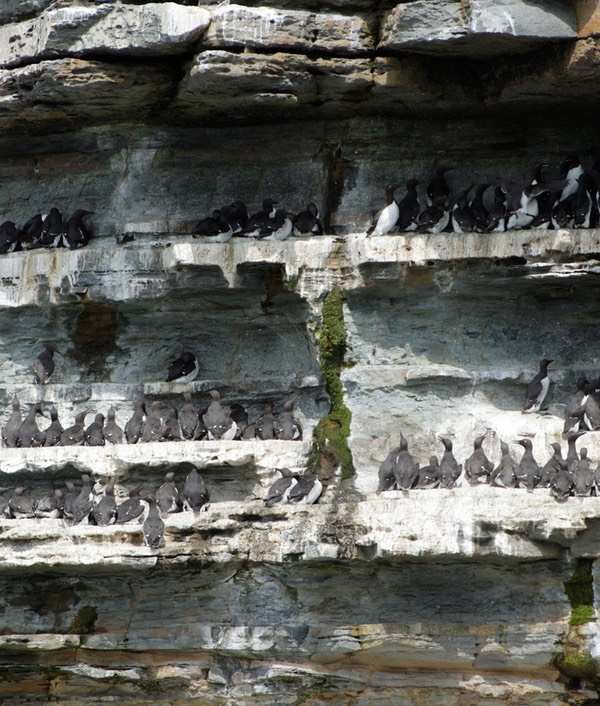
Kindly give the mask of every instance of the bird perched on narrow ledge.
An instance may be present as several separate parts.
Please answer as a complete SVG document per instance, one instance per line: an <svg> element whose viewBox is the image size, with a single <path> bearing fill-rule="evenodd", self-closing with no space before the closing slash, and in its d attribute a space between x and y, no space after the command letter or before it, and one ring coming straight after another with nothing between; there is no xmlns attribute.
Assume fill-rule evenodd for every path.
<svg viewBox="0 0 600 706"><path fill-rule="evenodd" d="M554 360L545 358L540 361L539 371L527 386L525 393L525 401L523 413L530 413L539 412L542 404L548 392L550 380L548 374L548 367Z"/></svg>
<svg viewBox="0 0 600 706"><path fill-rule="evenodd" d="M197 359L195 355L189 351L186 351L178 358L173 361L169 364L166 382L191 382L197 377L200 367Z"/></svg>
<svg viewBox="0 0 600 706"><path fill-rule="evenodd" d="M46 344L44 349L34 360L32 364L32 368L34 375L34 384L46 384L54 371L55 367L54 358L53 360L54 353L60 353L60 352L54 343L52 342Z"/></svg>
<svg viewBox="0 0 600 706"><path fill-rule="evenodd" d="M399 215L399 207L394 198L394 192L397 185L391 184L386 187L385 194L386 204L382 210L376 214L375 222L367 231L366 236L374 235L377 236L383 235L391 231L396 225Z"/></svg>

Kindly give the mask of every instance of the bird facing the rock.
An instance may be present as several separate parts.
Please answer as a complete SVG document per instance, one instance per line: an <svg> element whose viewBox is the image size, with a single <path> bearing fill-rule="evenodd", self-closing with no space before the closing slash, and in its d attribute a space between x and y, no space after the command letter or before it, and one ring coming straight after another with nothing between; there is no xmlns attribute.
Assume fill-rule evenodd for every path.
<svg viewBox="0 0 600 706"><path fill-rule="evenodd" d="M32 364L32 368L34 375L34 384L46 384L54 371L55 367L54 358L53 360L54 353L61 353L53 342L46 344L44 349L36 358Z"/></svg>

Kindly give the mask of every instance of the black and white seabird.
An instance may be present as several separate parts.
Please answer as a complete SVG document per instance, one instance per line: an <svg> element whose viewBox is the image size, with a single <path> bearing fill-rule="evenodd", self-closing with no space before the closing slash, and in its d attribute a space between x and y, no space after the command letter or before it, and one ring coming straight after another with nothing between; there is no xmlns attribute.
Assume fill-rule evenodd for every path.
<svg viewBox="0 0 600 706"><path fill-rule="evenodd" d="M151 410L142 424L140 443L147 443L166 440L168 430L162 418L163 410L163 402L154 400L151 405Z"/></svg>
<svg viewBox="0 0 600 706"><path fill-rule="evenodd" d="M169 364L166 382L181 382L185 383L193 381L197 377L199 370L199 364L197 358L193 353L186 351L178 358Z"/></svg>
<svg viewBox="0 0 600 706"><path fill-rule="evenodd" d="M141 439L142 431L142 427L146 414L145 404L141 399L135 403L133 415L128 421L125 426L124 432L128 444L135 444Z"/></svg>
<svg viewBox="0 0 600 706"><path fill-rule="evenodd" d="M297 214L293 220L293 232L295 236L310 235L322 235L323 229L319 217L318 207L313 202L307 203L307 205L305 210Z"/></svg>
<svg viewBox="0 0 600 706"><path fill-rule="evenodd" d="M477 186L474 197L470 203L470 208L474 221L474 231L480 233L487 232L489 215L488 216L488 211L483 202L483 195L490 185L487 183L483 183Z"/></svg>
<svg viewBox="0 0 600 706"><path fill-rule="evenodd" d="M550 381L548 374L548 366L554 360L545 358L540 361L539 371L527 386L525 393L525 401L523 413L530 413L539 412L542 404L548 391Z"/></svg>
<svg viewBox="0 0 600 706"><path fill-rule="evenodd" d="M97 413L94 420L84 431L84 443L88 446L105 446L105 440L103 432L104 422L104 415L100 413Z"/></svg>
<svg viewBox="0 0 600 706"><path fill-rule="evenodd" d="M524 447L524 452L519 462L515 471L520 486L532 491L538 484L541 477L541 470L539 465L533 455L533 446L530 439L520 439L515 442Z"/></svg>
<svg viewBox="0 0 600 706"><path fill-rule="evenodd" d="M486 455L482 447L483 442L486 437L486 433L477 437L474 441L474 449L473 453L464 463L465 476L469 484L473 485L489 483L490 479L490 475L494 468L493 464Z"/></svg>
<svg viewBox="0 0 600 706"><path fill-rule="evenodd" d="M151 549L158 549L163 539L165 528L165 524L161 517L155 498L150 495L143 499L148 503L149 507L148 513L143 523L142 529L145 542Z"/></svg>
<svg viewBox="0 0 600 706"><path fill-rule="evenodd" d="M577 379L576 390L569 400L564 411L564 418L563 435L565 436L571 432L578 431L583 421L583 414L585 410L584 406L587 396L584 390L589 381L584 377L581 377Z"/></svg>
<svg viewBox="0 0 600 706"><path fill-rule="evenodd" d="M417 221L417 230L436 234L445 230L450 220L450 212L448 199L444 197L439 197L429 206L425 210L419 214Z"/></svg>
<svg viewBox="0 0 600 706"><path fill-rule="evenodd" d="M53 360L54 353L61 353L53 342L47 344L43 350L32 363L32 368L34 375L34 383L39 384L45 384L47 383L55 368L54 358Z"/></svg>
<svg viewBox="0 0 600 706"><path fill-rule="evenodd" d="M91 410L86 410L75 415L75 423L63 431L60 438L60 446L73 446L77 445L80 446L84 444L84 433L85 417L89 412Z"/></svg>
<svg viewBox="0 0 600 706"><path fill-rule="evenodd" d="M260 237L263 229L268 220L275 217L278 202L270 198L262 200L262 210L254 214L248 219L245 228L241 231L241 235L248 237Z"/></svg>
<svg viewBox="0 0 600 706"><path fill-rule="evenodd" d="M43 222L42 216L38 213L27 220L25 224L21 227L19 237L21 247L28 248L39 238L42 230Z"/></svg>
<svg viewBox="0 0 600 706"><path fill-rule="evenodd" d="M530 227L539 212L538 196L543 188L540 184L542 180L541 172L546 165L539 163L533 168L529 182L524 186L515 184L514 182L505 182L504 187L505 187L507 203L507 211L506 230L516 230Z"/></svg>
<svg viewBox="0 0 600 706"><path fill-rule="evenodd" d="M496 186L494 194L494 202L488 212L487 232L505 232L506 228L507 206L505 193L501 186Z"/></svg>
<svg viewBox="0 0 600 706"><path fill-rule="evenodd" d="M28 490L24 487L20 486L14 489L13 494L8 504L12 516L17 519L27 519L35 517L35 502L30 498L25 496L24 493Z"/></svg>
<svg viewBox="0 0 600 706"><path fill-rule="evenodd" d="M515 460L511 457L508 445L502 441L500 442L501 450L501 458L499 464L492 472L490 476L490 485L494 487L513 488L517 486L518 482L516 471L518 465Z"/></svg>
<svg viewBox="0 0 600 706"><path fill-rule="evenodd" d="M191 392L187 391L183 393L184 403L179 413L179 424L181 432L181 438L184 440L194 440L199 437L200 427L200 420L197 412L193 404Z"/></svg>
<svg viewBox="0 0 600 706"><path fill-rule="evenodd" d="M260 416L255 425L255 437L263 440L270 440L275 439L275 419L273 413L273 406L269 401L264 407L263 414Z"/></svg>
<svg viewBox="0 0 600 706"><path fill-rule="evenodd" d="M44 496L38 500L35 510L35 516L39 518L59 518L62 516L63 494L62 489L56 488L51 496Z"/></svg>
<svg viewBox="0 0 600 706"><path fill-rule="evenodd" d="M22 421L20 407L20 403L15 393L12 402L12 412L6 425L2 429L2 440L5 447L14 448L18 446L18 436Z"/></svg>
<svg viewBox="0 0 600 706"><path fill-rule="evenodd" d="M227 216L229 223L232 228L234 235L240 234L247 224L248 220L248 211L244 201L237 200L228 206L227 211Z"/></svg>
<svg viewBox="0 0 600 706"><path fill-rule="evenodd" d="M58 412L54 406L50 408L50 412L51 424L44 430L45 438L45 446L56 446L60 444L61 435L64 429L58 417Z"/></svg>
<svg viewBox="0 0 600 706"><path fill-rule="evenodd" d="M584 172L579 178L578 185L572 202L573 228L589 228L591 220L594 203L591 194L595 189L595 185L590 175Z"/></svg>
<svg viewBox="0 0 600 706"><path fill-rule="evenodd" d="M124 524L140 518L147 509L147 503L139 497L139 494L141 487L139 486L129 490L129 498L117 506L116 524Z"/></svg>
<svg viewBox="0 0 600 706"><path fill-rule="evenodd" d="M561 202L565 200L577 190L579 179L584 172L579 156L573 152L567 155L565 159L561 164L559 168L560 176L567 182L561 192L558 200Z"/></svg>
<svg viewBox="0 0 600 706"><path fill-rule="evenodd" d="M89 521L89 516L93 506L94 496L91 481L89 474L82 474L82 488L79 494L75 499L73 503L72 514L72 524L87 524Z"/></svg>
<svg viewBox="0 0 600 706"><path fill-rule="evenodd" d="M584 390L585 398L582 405L583 409L582 420L583 418L583 427L591 431L600 430L600 378L591 381L584 385ZM578 416L581 410L577 410L576 413Z"/></svg>
<svg viewBox="0 0 600 706"><path fill-rule="evenodd" d="M176 408L163 404L161 414L161 418L165 427L164 438L169 441L182 441L182 434L178 418L178 414Z"/></svg>
<svg viewBox="0 0 600 706"><path fill-rule="evenodd" d="M98 526L108 526L115 523L117 514L117 506L114 494L114 489L116 478L112 477L104 491L104 496L96 503L94 503L91 512L92 516Z"/></svg>
<svg viewBox="0 0 600 706"><path fill-rule="evenodd" d="M233 229L227 217L227 209L214 209L212 215L198 222L194 234L194 238L197 235L205 237L207 241L223 243L229 241L233 235Z"/></svg>
<svg viewBox="0 0 600 706"><path fill-rule="evenodd" d="M379 481L376 493L379 494L386 491L399 489L396 482L396 477L395 468L399 450L399 448L395 448L391 451L390 451L380 466L378 473Z"/></svg>
<svg viewBox="0 0 600 706"><path fill-rule="evenodd" d="M416 230L418 226L418 218L420 210L420 206L416 187L421 183L417 178L411 178L406 183L407 194L398 202L398 215L396 225L399 231L404 232L411 232Z"/></svg>
<svg viewBox="0 0 600 706"><path fill-rule="evenodd" d="M318 477L313 473L311 469L306 469L303 476L299 477L298 481L290 490L288 496L288 504L314 504L319 498L322 492L322 484Z"/></svg>
<svg viewBox="0 0 600 706"><path fill-rule="evenodd" d="M181 511L182 503L175 482L175 476L174 472L169 472L165 474L164 482L157 491L155 496L158 507L162 515Z"/></svg>
<svg viewBox="0 0 600 706"><path fill-rule="evenodd" d="M553 454L542 468L541 475L538 485L539 488L549 488L554 485L559 471L563 465L562 451L560 444L556 442L552 442L550 445L553 450Z"/></svg>
<svg viewBox="0 0 600 706"><path fill-rule="evenodd" d="M444 452L440 460L439 471L439 478L441 487L448 489L454 488L458 479L462 472L462 465L457 462L453 454L453 444L450 439L438 436L438 438L444 446Z"/></svg>
<svg viewBox="0 0 600 706"><path fill-rule="evenodd" d="M62 506L63 516L68 519L72 519L73 515L73 505L78 493L73 482L66 480L65 483L66 491L63 495L63 501Z"/></svg>
<svg viewBox="0 0 600 706"><path fill-rule="evenodd" d="M552 495L559 501L564 501L571 494L574 483L572 472L566 460L560 461L560 466L553 484L551 488Z"/></svg>
<svg viewBox="0 0 600 706"><path fill-rule="evenodd" d="M385 194L386 205L375 215L374 223L367 231L366 236L372 235L379 236L387 234L395 227L399 217L399 206L394 197L394 192L397 185L391 184L386 187Z"/></svg>
<svg viewBox="0 0 600 706"><path fill-rule="evenodd" d="M398 447L391 452L395 454L395 460L393 460L393 471L396 481L396 489L405 490L413 489L418 477L419 466L415 463L413 458L408 449L408 442L400 431L400 442Z"/></svg>
<svg viewBox="0 0 600 706"><path fill-rule="evenodd" d="M421 466L418 470L418 475L414 487L416 489L433 489L439 487L440 483L440 466L439 461L436 455L432 455L429 459L429 464L425 466Z"/></svg>
<svg viewBox="0 0 600 706"><path fill-rule="evenodd" d="M90 234L83 221L88 216L93 215L93 212L83 209L77 209L63 224L61 238L58 242L54 242L56 247L66 247L70 249L74 249L86 246L90 238Z"/></svg>
<svg viewBox="0 0 600 706"><path fill-rule="evenodd" d="M453 167L440 166L436 168L434 176L426 189L427 205L430 206L434 204L438 199L448 200L450 196L450 190L446 180L445 175L448 171L453 171Z"/></svg>
<svg viewBox="0 0 600 706"><path fill-rule="evenodd" d="M0 254L4 254L17 251L17 250L21 249L20 235L15 223L11 221L4 221L0 226Z"/></svg>
<svg viewBox="0 0 600 706"><path fill-rule="evenodd" d="M116 422L115 418L116 416L116 411L112 406L107 413L107 420L102 430L103 436L106 442L114 445L119 444L123 444L125 440L124 436L124 432Z"/></svg>
<svg viewBox="0 0 600 706"><path fill-rule="evenodd" d="M268 219L262 228L259 237L264 240L282 241L286 239L292 234L293 226L291 218L284 209L277 209L274 216Z"/></svg>
<svg viewBox="0 0 600 706"><path fill-rule="evenodd" d="M207 504L210 498L210 493L203 479L194 466L186 478L183 491L184 510L198 512L204 507L207 509Z"/></svg>
<svg viewBox="0 0 600 706"><path fill-rule="evenodd" d="M468 194L475 184L471 184L468 188L460 192L453 207L451 212L452 228L455 233L467 233L474 232L475 228L475 219L468 201Z"/></svg>
<svg viewBox="0 0 600 706"><path fill-rule="evenodd" d="M282 477L276 480L269 489L265 500L265 504L268 508L278 504L283 504L287 503L291 489L296 485L298 481L297 479L289 468L284 468L280 469L276 469L280 472Z"/></svg>
<svg viewBox="0 0 600 706"><path fill-rule="evenodd" d="M588 451L586 447L581 447L579 454L579 459L572 469L573 481L573 495L580 497L589 497L592 493L594 486L594 472L591 467L591 462L587 455Z"/></svg>
<svg viewBox="0 0 600 706"><path fill-rule="evenodd" d="M18 446L25 448L34 447L39 447L44 446L45 440L45 433L39 429L36 420L38 414L44 416L42 412L40 403L33 403L18 432Z"/></svg>
<svg viewBox="0 0 600 706"><path fill-rule="evenodd" d="M62 237L63 223L63 218L61 213L58 208L52 207L47 215L43 218L42 225L38 238L33 241L31 248L48 247L52 247L60 241Z"/></svg>
<svg viewBox="0 0 600 706"><path fill-rule="evenodd" d="M233 403L230 407L230 411L229 415L231 420L236 423L237 428L236 432L235 439L239 439L244 438L244 434L248 426L248 414L245 408L240 403ZM251 437L254 438L254 432Z"/></svg>
<svg viewBox="0 0 600 706"><path fill-rule="evenodd" d="M220 402L220 393L216 390L211 390L209 393L212 399L208 408L202 419L207 431L209 440L219 439L228 440L234 439L237 431L237 425L224 411Z"/></svg>
<svg viewBox="0 0 600 706"><path fill-rule="evenodd" d="M275 424L276 438L282 440L302 440L302 428L300 424L294 416L294 406L297 399L296 397L285 402L281 415L276 419Z"/></svg>

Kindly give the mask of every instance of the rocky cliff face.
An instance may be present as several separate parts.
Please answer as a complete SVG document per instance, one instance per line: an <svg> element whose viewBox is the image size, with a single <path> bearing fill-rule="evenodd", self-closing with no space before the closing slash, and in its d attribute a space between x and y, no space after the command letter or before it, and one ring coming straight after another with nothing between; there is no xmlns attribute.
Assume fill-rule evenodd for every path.
<svg viewBox="0 0 600 706"><path fill-rule="evenodd" d="M594 1L438 0L372 4L363 0L242 5L209 3L7 0L0 9L0 199L4 219L22 222L39 210L89 208L95 239L82 251L40 250L1 256L0 402L5 410L15 392L24 403L56 404L64 422L87 407L103 412L113 403L121 424L141 396L178 403L185 388L200 402L216 386L227 403L242 402L255 420L266 402L297 396L304 441L189 442L96 448L1 449L0 486L27 485L37 497L54 484L90 472L99 490L116 474L118 496L136 484L153 491L170 469L182 480L192 463L200 468L213 494L208 511L170 516L162 548L149 551L138 527L69 526L61 520L0 520L0 697L5 704L41 703L96 704L119 699L124 704L519 704L595 703L598 685L596 607L599 498L572 498L560 505L546 492L479 487L376 495L378 466L403 431L421 462L442 449L436 435L450 436L460 461L470 454L473 436L487 431L489 455L497 462L500 442L529 437L541 463L562 435L562 408L579 374L597 375L599 230L366 237L362 234L381 202L383 187L448 163L453 193L486 176L522 177L539 158L555 164L568 152L597 146L599 5ZM190 237L195 222L215 207L242 197L252 210L268 195L296 210L313 200L321 210L327 235L274 242L203 243ZM264 508L263 499L279 468L301 469L316 462L326 489L318 506ZM548 415L522 416L523 388L544 355L554 359ZM42 340L54 340L64 354L50 385L31 386L29 364ZM186 386L164 382L167 363L187 348L199 355L201 376ZM594 462L600 461L600 442L590 433L584 440ZM347 448L335 427L350 422Z"/></svg>

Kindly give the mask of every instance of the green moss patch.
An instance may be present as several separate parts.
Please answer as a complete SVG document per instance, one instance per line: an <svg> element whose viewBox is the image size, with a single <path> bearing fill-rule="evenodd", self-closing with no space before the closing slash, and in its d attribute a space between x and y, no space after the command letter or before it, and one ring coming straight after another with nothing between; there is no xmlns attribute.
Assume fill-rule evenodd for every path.
<svg viewBox="0 0 600 706"><path fill-rule="evenodd" d="M564 583L566 593L570 601L571 607L570 625L576 626L595 620L595 612L593 604L594 598L592 568L593 560L580 557L577 561L575 569L570 579Z"/></svg>
<svg viewBox="0 0 600 706"><path fill-rule="evenodd" d="M350 434L351 412L344 404L341 374L347 349L347 337L343 313L344 296L341 290L336 289L328 293L323 301L322 314L322 327L320 337L320 364L331 400L331 412L319 421L313 433L313 446L308 464L318 468L325 462L341 467L343 479L352 477L355 472L351 453L347 441Z"/></svg>

